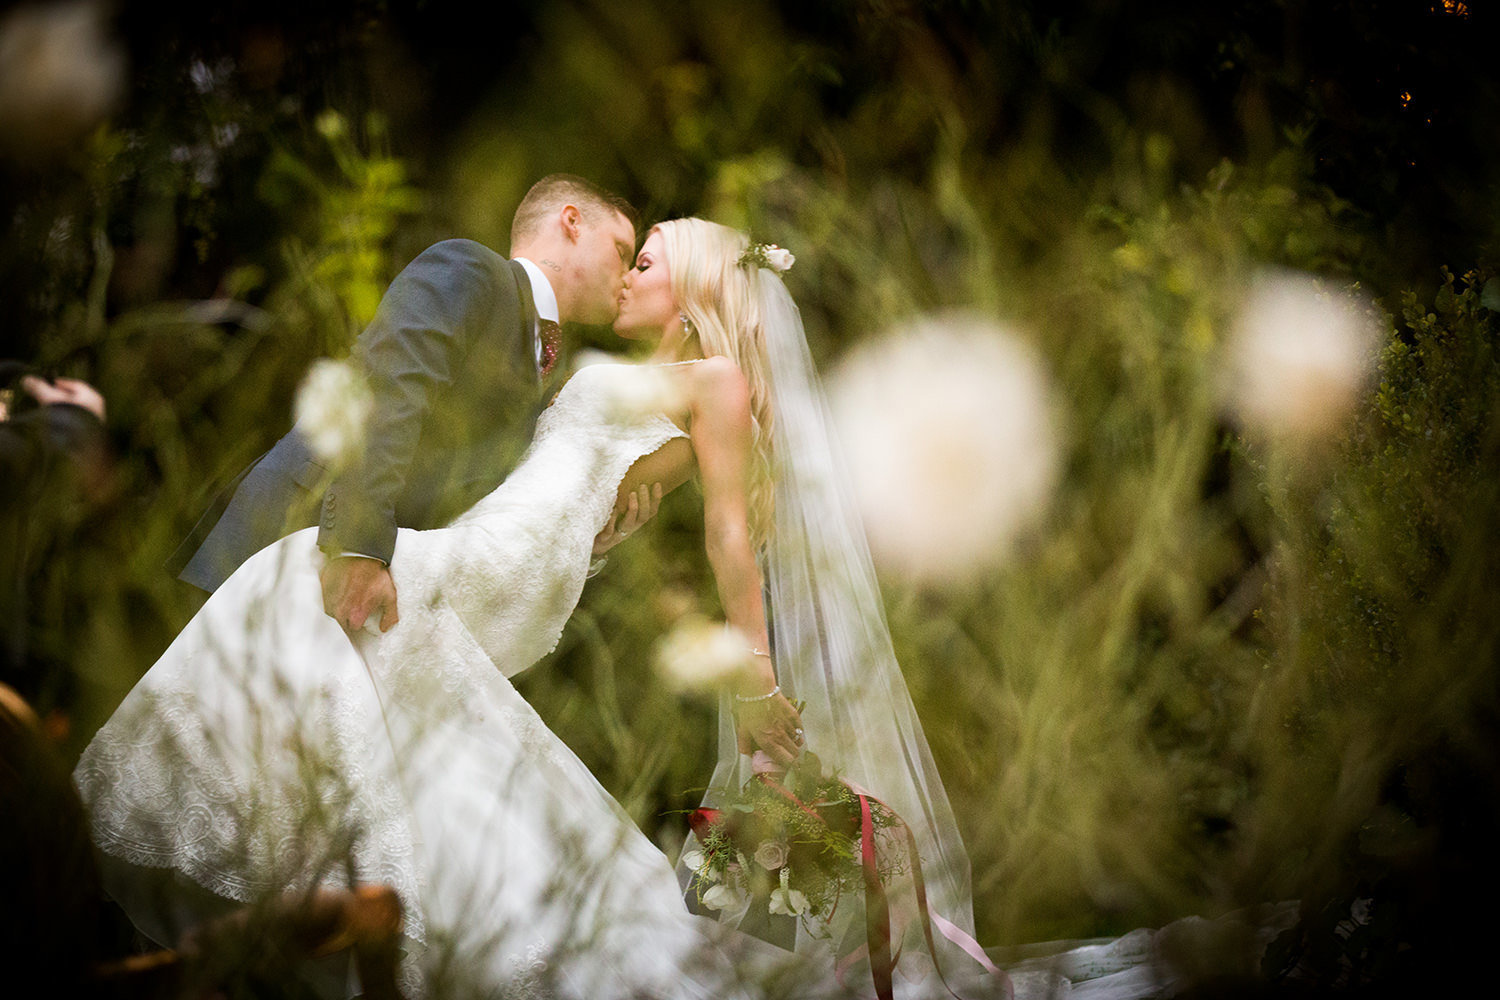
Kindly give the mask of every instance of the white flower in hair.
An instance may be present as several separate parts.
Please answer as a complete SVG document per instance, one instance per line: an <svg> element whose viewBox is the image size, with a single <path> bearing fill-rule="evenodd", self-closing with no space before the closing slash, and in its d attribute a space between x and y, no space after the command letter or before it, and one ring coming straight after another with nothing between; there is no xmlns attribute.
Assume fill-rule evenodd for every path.
<svg viewBox="0 0 1500 1000"><path fill-rule="evenodd" d="M740 263L771 269L780 275L792 267L796 259L790 251L772 244L752 244L739 258Z"/></svg>
<svg viewBox="0 0 1500 1000"><path fill-rule="evenodd" d="M795 256L788 250L770 245L766 250L766 257L769 267L779 273L786 271L795 263Z"/></svg>
<svg viewBox="0 0 1500 1000"><path fill-rule="evenodd" d="M314 361L299 386L294 401L294 412L297 428L315 457L328 469L335 472L347 467L361 457L365 444L367 424L373 405L373 397L367 383L350 363L325 358Z"/></svg>

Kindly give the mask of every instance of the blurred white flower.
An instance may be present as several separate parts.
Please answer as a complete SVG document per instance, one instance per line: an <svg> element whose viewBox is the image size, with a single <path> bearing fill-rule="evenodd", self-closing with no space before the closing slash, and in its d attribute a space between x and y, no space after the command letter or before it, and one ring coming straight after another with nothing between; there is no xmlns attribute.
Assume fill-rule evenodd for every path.
<svg viewBox="0 0 1500 1000"><path fill-rule="evenodd" d="M699 606L698 593L692 588L681 583L665 583L652 595L651 602L658 621L664 623L672 623L696 613Z"/></svg>
<svg viewBox="0 0 1500 1000"><path fill-rule="evenodd" d="M703 906L716 910L734 909L744 904L747 900L746 893L726 882L714 885L703 894L702 899Z"/></svg>
<svg viewBox="0 0 1500 1000"><path fill-rule="evenodd" d="M682 619L658 644L656 652L656 666L661 676L672 688L682 691L716 691L730 681L751 663L750 644L740 632L724 624L715 624L697 615Z"/></svg>
<svg viewBox="0 0 1500 1000"><path fill-rule="evenodd" d="M608 415L614 419L627 422L675 409L680 397L679 383L663 367L646 364L640 365L624 364L620 372L611 374L604 386L604 398ZM576 359L575 369L579 371L600 364L620 365L620 360L603 352L593 351L581 351Z"/></svg>
<svg viewBox="0 0 1500 1000"><path fill-rule="evenodd" d="M373 398L365 380L349 362L320 358L312 364L298 388L294 402L294 412L297 428L316 458L330 470L341 470L362 456L368 420L373 406Z"/></svg>
<svg viewBox="0 0 1500 1000"><path fill-rule="evenodd" d="M704 853L700 850L695 849L684 853L680 860L681 864L686 868L691 871L697 872L703 869L706 858Z"/></svg>
<svg viewBox="0 0 1500 1000"><path fill-rule="evenodd" d="M68 147L104 119L118 99L125 79L125 55L122 47L108 35L104 4L85 0L17 6L0 19L0 145L19 157L43 158Z"/></svg>
<svg viewBox="0 0 1500 1000"><path fill-rule="evenodd" d="M603 364L613 364L621 361L618 357L604 351L588 348L582 348L572 355L572 367L575 373L585 368Z"/></svg>
<svg viewBox="0 0 1500 1000"><path fill-rule="evenodd" d="M330 141L342 138L348 133L348 127L346 119L336 111L331 109L327 109L317 115L314 124L319 134Z"/></svg>
<svg viewBox="0 0 1500 1000"><path fill-rule="evenodd" d="M765 840L759 845L754 854L754 859L760 866L768 871L774 871L780 869L786 864L789 853L789 846L783 841Z"/></svg>
<svg viewBox="0 0 1500 1000"><path fill-rule="evenodd" d="M783 887L779 887L771 891L768 908L770 914L790 915L795 916L805 913L809 908L809 904L805 894L798 890Z"/></svg>
<svg viewBox="0 0 1500 1000"><path fill-rule="evenodd" d="M873 553L883 568L919 581L958 582L1002 561L1049 501L1060 472L1060 436L1051 408L1049 380L1038 358L1026 342L1002 326L981 317L963 314L923 319L853 351L830 379L830 402Z"/></svg>
<svg viewBox="0 0 1500 1000"><path fill-rule="evenodd" d="M1365 302L1324 290L1313 276L1291 272L1270 272L1254 281L1229 336L1222 388L1226 404L1246 430L1267 437L1304 441L1322 437L1337 429L1356 403L1374 373L1381 336Z"/></svg>

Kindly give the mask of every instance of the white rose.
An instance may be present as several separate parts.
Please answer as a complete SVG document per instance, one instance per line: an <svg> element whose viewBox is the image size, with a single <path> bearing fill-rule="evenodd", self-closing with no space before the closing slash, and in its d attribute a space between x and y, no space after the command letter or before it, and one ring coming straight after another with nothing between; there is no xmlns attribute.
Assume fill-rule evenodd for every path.
<svg viewBox="0 0 1500 1000"><path fill-rule="evenodd" d="M795 262L795 256L788 250L773 245L766 248L765 254L769 267L778 273L786 272Z"/></svg>
<svg viewBox="0 0 1500 1000"><path fill-rule="evenodd" d="M704 893L702 899L702 904L710 909L719 910L733 909L743 904L747 900L742 892L727 883L718 883Z"/></svg>
<svg viewBox="0 0 1500 1000"><path fill-rule="evenodd" d="M771 893L768 906L770 914L793 915L800 915L808 911L809 903L804 893L794 889L779 887Z"/></svg>
<svg viewBox="0 0 1500 1000"><path fill-rule="evenodd" d="M754 854L755 861L768 871L774 871L783 867L786 863L789 851L788 845L784 842L768 840L760 844Z"/></svg>
<svg viewBox="0 0 1500 1000"><path fill-rule="evenodd" d="M320 359L313 362L298 389L294 403L294 413L298 429L316 458L329 469L336 471L346 467L361 456L364 448L368 420L373 407L373 397L366 382L348 362Z"/></svg>

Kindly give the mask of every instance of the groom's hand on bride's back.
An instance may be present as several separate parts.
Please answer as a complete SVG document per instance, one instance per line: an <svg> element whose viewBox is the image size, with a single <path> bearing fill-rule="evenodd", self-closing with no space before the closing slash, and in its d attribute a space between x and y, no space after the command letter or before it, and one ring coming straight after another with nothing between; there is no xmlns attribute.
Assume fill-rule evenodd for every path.
<svg viewBox="0 0 1500 1000"><path fill-rule="evenodd" d="M378 559L358 556L330 557L320 574L325 612L350 633L365 627L368 622L376 622L383 633L398 623L396 588L388 567Z"/></svg>

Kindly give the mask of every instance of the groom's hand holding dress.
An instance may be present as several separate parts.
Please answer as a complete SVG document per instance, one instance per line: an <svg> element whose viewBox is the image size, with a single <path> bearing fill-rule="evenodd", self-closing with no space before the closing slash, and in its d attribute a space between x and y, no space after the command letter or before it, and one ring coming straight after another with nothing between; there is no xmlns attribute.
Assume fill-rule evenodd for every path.
<svg viewBox="0 0 1500 1000"><path fill-rule="evenodd" d="M380 632L385 632L398 623L396 588L388 566L376 559L360 556L340 556L329 559L320 575L325 612L336 620L346 631L353 632L364 628L368 622L376 623Z"/></svg>

